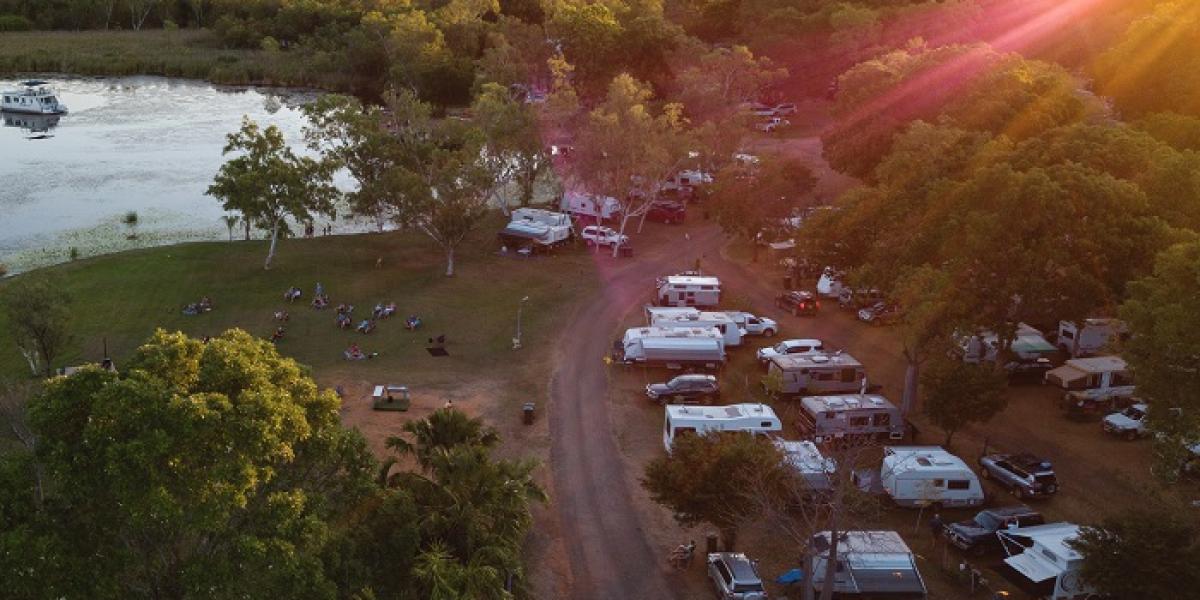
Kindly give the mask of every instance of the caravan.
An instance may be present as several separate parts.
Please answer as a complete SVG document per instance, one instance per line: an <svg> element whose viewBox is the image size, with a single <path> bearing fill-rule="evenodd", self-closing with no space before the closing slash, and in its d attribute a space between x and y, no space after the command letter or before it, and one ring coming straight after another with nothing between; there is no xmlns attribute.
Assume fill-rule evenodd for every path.
<svg viewBox="0 0 1200 600"><path fill-rule="evenodd" d="M1064 353L1073 358L1093 355L1109 347L1117 341L1122 340L1128 337L1128 327L1120 320L1108 318L1089 318L1084 320L1082 328L1072 321L1060 321L1058 328L1056 342L1058 346Z"/></svg>
<svg viewBox="0 0 1200 600"><path fill-rule="evenodd" d="M769 405L745 403L725 406L704 406L668 405L664 407L665 417L663 439L665 449L670 452L674 441L678 436L693 434L702 435L711 431L738 431L756 434L768 434L782 431L782 423Z"/></svg>
<svg viewBox="0 0 1200 600"><path fill-rule="evenodd" d="M648 308L647 311L650 315L650 325L665 328L684 328L707 327L714 328L721 332L724 337L724 342L727 347L742 345L744 332L729 315L721 312L708 312L690 309L694 312L684 313L677 312L663 313L657 313L661 308ZM679 308L666 308L667 311L679 311Z"/></svg>
<svg viewBox="0 0 1200 600"><path fill-rule="evenodd" d="M1008 558L1003 559L1006 567L1000 573L1034 598L1045 600L1094 600L1100 597L1096 591L1084 583L1080 573L1084 558L1068 543L1080 535L1080 526L1070 523L1052 523L1025 527L1018 527L999 530L997 534Z"/></svg>
<svg viewBox="0 0 1200 600"><path fill-rule="evenodd" d="M617 340L613 359L626 364L639 364L649 366L662 366L673 369L688 367L698 367L712 369L720 368L725 359L724 335L715 329L701 327L685 328L640 327L628 329L621 340Z"/></svg>
<svg viewBox="0 0 1200 600"><path fill-rule="evenodd" d="M777 439L773 442L783 455L785 466L791 469L804 480L808 492L827 492L831 490L833 482L831 476L836 471L837 465L836 460L824 456L813 442L806 440L800 441Z"/></svg>
<svg viewBox="0 0 1200 600"><path fill-rule="evenodd" d="M904 438L906 431L905 423L898 408L884 397L875 393L838 396L811 396L802 398L799 423L801 430L819 443L831 440L862 438L900 440Z"/></svg>
<svg viewBox="0 0 1200 600"><path fill-rule="evenodd" d="M1065 392L1063 400L1067 407L1088 411L1094 409L1115 409L1134 396L1136 389L1126 363L1122 358L1115 356L1098 356L1098 357L1070 359L1061 366L1046 373L1044 379L1047 384L1062 388Z"/></svg>
<svg viewBox="0 0 1200 600"><path fill-rule="evenodd" d="M686 306L714 307L720 303L721 293L721 285L718 278L709 276L689 275L677 275L657 278L656 283L655 303L660 306L688 307Z"/></svg>
<svg viewBox="0 0 1200 600"><path fill-rule="evenodd" d="M837 352L832 354L822 353L777 355L770 358L768 369L768 381L779 385L777 392L783 395L865 392L863 388L866 384L866 373L862 364L849 354Z"/></svg>
<svg viewBox="0 0 1200 600"><path fill-rule="evenodd" d="M577 217L586 218L593 220L606 220L618 217L622 210L621 204L615 198L607 196L598 196L581 192L569 191L564 194L561 200L560 209Z"/></svg>
<svg viewBox="0 0 1200 600"><path fill-rule="evenodd" d="M1052 361L1057 358L1058 349L1046 340L1040 331L1024 323L1018 323L1010 349L1010 356L1003 366L1010 375L1020 375L1025 374L1041 376L1053 366ZM958 335L956 340L962 360L969 363L994 362L999 359L1000 339L994 332L983 331L973 335Z"/></svg>
<svg viewBox="0 0 1200 600"><path fill-rule="evenodd" d="M498 235L505 244L535 248L550 248L564 244L570 241L572 234L572 225L569 215L536 208L523 207L513 210L509 224Z"/></svg>
<svg viewBox="0 0 1200 600"><path fill-rule="evenodd" d="M923 600L928 597L926 587L916 563L915 556L898 533L894 531L851 531L838 531L836 544L834 576L833 598L844 600ZM823 531L813 537L811 543L812 564L809 570L813 575L810 584L815 597L823 590L830 555L834 545L833 532Z"/></svg>
<svg viewBox="0 0 1200 600"><path fill-rule="evenodd" d="M885 449L878 482L883 492L899 506L910 507L934 506L955 507L973 507L981 505L985 499L980 480L963 460L940 447L930 446L892 446Z"/></svg>

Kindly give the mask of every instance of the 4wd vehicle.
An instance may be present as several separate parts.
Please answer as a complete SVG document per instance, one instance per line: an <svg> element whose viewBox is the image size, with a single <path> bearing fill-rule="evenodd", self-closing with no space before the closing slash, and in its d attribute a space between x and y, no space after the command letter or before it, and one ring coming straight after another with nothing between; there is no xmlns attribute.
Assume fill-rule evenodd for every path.
<svg viewBox="0 0 1200 600"><path fill-rule="evenodd" d="M790 121L779 117L771 117L756 125L757 129L762 132L771 133L779 129L784 128L790 125Z"/></svg>
<svg viewBox="0 0 1200 600"><path fill-rule="evenodd" d="M883 325L896 322L900 317L899 307L894 304L881 301L858 311L857 316L859 320L874 325Z"/></svg>
<svg viewBox="0 0 1200 600"><path fill-rule="evenodd" d="M745 554L739 553L722 552L707 554L708 574L714 585L719 598L726 600L766 600L768 596L754 564Z"/></svg>
<svg viewBox="0 0 1200 600"><path fill-rule="evenodd" d="M646 395L652 400L664 404L709 403L720 396L719 386L715 376L702 374L689 374L678 376L665 383L654 383L646 385Z"/></svg>
<svg viewBox="0 0 1200 600"><path fill-rule="evenodd" d="M789 312L794 316L807 315L814 315L818 312L820 305L818 301L811 292L803 291L789 291L783 293L776 297L775 303L777 307Z"/></svg>
<svg viewBox="0 0 1200 600"><path fill-rule="evenodd" d="M1130 406L1124 410L1107 415L1103 420L1103 430L1108 433L1118 435L1128 440L1135 440L1150 433L1145 421L1148 408L1145 403L1138 403Z"/></svg>
<svg viewBox="0 0 1200 600"><path fill-rule="evenodd" d="M1025 527L1044 524L1045 520L1041 514L1024 505L1017 505L980 511L973 519L948 524L944 526L943 534L950 543L969 554L980 556L1000 548L1000 542L996 532L1011 527Z"/></svg>
<svg viewBox="0 0 1200 600"><path fill-rule="evenodd" d="M603 246L608 246L613 244L624 245L628 244L628 237L624 235L619 234L611 228L592 225L583 228L580 237L588 243Z"/></svg>
<svg viewBox="0 0 1200 600"><path fill-rule="evenodd" d="M856 310L874 305L884 300L884 295L879 289L861 289L857 290L847 287L843 287L840 291L837 298L839 308Z"/></svg>
<svg viewBox="0 0 1200 600"><path fill-rule="evenodd" d="M756 355L759 362L765 364L769 363L772 357L789 354L802 354L807 353L822 352L824 349L823 343L817 339L788 339L780 342L773 346L761 348L757 351Z"/></svg>
<svg viewBox="0 0 1200 600"><path fill-rule="evenodd" d="M997 454L984 455L979 460L983 479L990 479L1009 489L1013 495L1021 499L1047 497L1057 493L1059 487L1051 461L1029 454Z"/></svg>
<svg viewBox="0 0 1200 600"><path fill-rule="evenodd" d="M672 224L683 223L686 218L686 207L683 203L669 200L656 200L651 205L646 215L646 220L668 224Z"/></svg>

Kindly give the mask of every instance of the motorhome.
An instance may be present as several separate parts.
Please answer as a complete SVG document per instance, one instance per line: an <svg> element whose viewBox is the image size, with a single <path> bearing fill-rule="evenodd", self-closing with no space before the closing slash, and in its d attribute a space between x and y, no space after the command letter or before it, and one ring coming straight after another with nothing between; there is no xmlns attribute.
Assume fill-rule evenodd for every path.
<svg viewBox="0 0 1200 600"><path fill-rule="evenodd" d="M832 598L841 600L860 599L885 600L923 600L929 596L912 551L896 531L850 531L838 532L835 553L837 564L833 570L835 579ZM816 597L824 587L830 554L835 542L830 530L815 534L811 542L811 586Z"/></svg>
<svg viewBox="0 0 1200 600"><path fill-rule="evenodd" d="M1073 321L1060 321L1057 333L1056 344L1068 356L1075 358L1093 355L1111 346L1117 341L1123 339L1128 336L1128 328L1121 320L1109 318L1089 318L1084 320L1081 326Z"/></svg>
<svg viewBox="0 0 1200 600"><path fill-rule="evenodd" d="M782 431L782 423L770 406L763 404L746 403L723 406L706 406L668 405L664 407L665 416L663 438L664 446L669 453L677 436L693 434L701 435L714 431L723 431L746 432L754 434L769 434Z"/></svg>
<svg viewBox="0 0 1200 600"><path fill-rule="evenodd" d="M905 422L898 408L885 397L875 394L857 394L853 395L811 396L802 398L799 425L802 431L819 443L847 438L857 438L902 440L906 433Z"/></svg>
<svg viewBox="0 0 1200 600"><path fill-rule="evenodd" d="M840 352L830 353L792 354L772 356L768 368L768 381L770 385L778 384L777 392L783 395L822 394L855 392L864 391L866 373L862 364L849 354Z"/></svg>
<svg viewBox="0 0 1200 600"><path fill-rule="evenodd" d="M1040 331L1024 323L1018 323L1013 341L1010 347L1010 356L1003 366L1012 375L1028 374L1040 376L1053 367L1052 361L1057 357L1058 351L1043 335ZM958 335L956 339L962 360L969 363L994 362L998 360L1000 343L999 338L994 332L983 331L972 335Z"/></svg>
<svg viewBox="0 0 1200 600"><path fill-rule="evenodd" d="M1064 401L1071 405L1081 403L1108 408L1114 408L1122 401L1132 398L1136 390L1126 362L1118 356L1100 356L1088 358L1076 358L1068 360L1061 366L1047 372L1043 378L1046 383L1065 390Z"/></svg>
<svg viewBox="0 0 1200 600"><path fill-rule="evenodd" d="M620 202L609 196L598 196L576 191L567 191L562 197L560 204L560 210L582 218L605 220L612 219L619 215L622 209Z"/></svg>
<svg viewBox="0 0 1200 600"><path fill-rule="evenodd" d="M815 492L825 492L830 490L833 482L831 476L836 471L837 465L835 459L824 456L813 442L808 440L791 440L777 439L773 442L782 454L785 466L795 471L804 481L808 491Z"/></svg>
<svg viewBox="0 0 1200 600"><path fill-rule="evenodd" d="M1082 555L1068 543L1080 535L1080 526L1070 523L1061 522L1048 524L1002 529L997 534L1007 556L1001 574L1032 597L1044 600L1093 600L1099 597L1098 593L1084 582L1080 573L1083 561Z"/></svg>
<svg viewBox="0 0 1200 600"><path fill-rule="evenodd" d="M884 448L884 455L878 478L878 487L898 505L906 507L939 506L952 507L973 507L981 505L984 500L984 493L979 479L963 460L940 447L932 446L893 446Z"/></svg>
<svg viewBox="0 0 1200 600"><path fill-rule="evenodd" d="M509 224L498 235L505 244L537 248L549 248L564 244L570 241L572 234L572 224L569 215L537 208L522 207L513 210Z"/></svg>
<svg viewBox="0 0 1200 600"><path fill-rule="evenodd" d="M655 299L656 304L662 306L686 306L713 307L719 305L721 296L721 285L718 278L710 276L679 275L658 278Z"/></svg>
<svg viewBox="0 0 1200 600"><path fill-rule="evenodd" d="M683 313L653 314L649 325L667 328L681 328L710 327L715 328L723 334L725 345L729 347L741 346L745 333L730 316L722 312L696 311L695 312Z"/></svg>
<svg viewBox="0 0 1200 600"><path fill-rule="evenodd" d="M697 327L693 328L640 327L628 329L614 349L615 359L626 364L639 364L649 366L662 366L674 369L688 367L719 368L725 359L724 335L714 328Z"/></svg>

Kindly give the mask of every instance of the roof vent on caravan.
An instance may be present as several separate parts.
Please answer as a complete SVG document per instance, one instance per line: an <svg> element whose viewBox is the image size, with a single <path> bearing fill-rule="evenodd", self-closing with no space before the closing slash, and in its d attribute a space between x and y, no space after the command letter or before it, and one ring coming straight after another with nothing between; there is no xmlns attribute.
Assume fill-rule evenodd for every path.
<svg viewBox="0 0 1200 600"><path fill-rule="evenodd" d="M725 411L726 415L730 417L736 417L741 416L740 410L735 406L726 406Z"/></svg>
<svg viewBox="0 0 1200 600"><path fill-rule="evenodd" d="M811 361L818 364L823 363L829 362L830 358L826 356L820 355L811 355Z"/></svg>

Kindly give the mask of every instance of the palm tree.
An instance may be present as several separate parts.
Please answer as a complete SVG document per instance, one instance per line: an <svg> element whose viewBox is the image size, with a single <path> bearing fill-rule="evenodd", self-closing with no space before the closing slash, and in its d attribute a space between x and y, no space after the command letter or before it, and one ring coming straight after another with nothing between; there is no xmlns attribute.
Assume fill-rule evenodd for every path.
<svg viewBox="0 0 1200 600"><path fill-rule="evenodd" d="M461 445L476 446L484 448L494 447L499 442L499 436L495 429L485 425L481 419L468 417L465 413L452 408L444 408L436 411L424 420L408 422L403 427L403 431L411 436L412 441L398 436L391 436L386 441L386 446L400 454L413 454L422 468L428 470L433 455Z"/></svg>
<svg viewBox="0 0 1200 600"><path fill-rule="evenodd" d="M126 226L129 231L127 235L127 239L136 239L137 235L136 231L139 221L139 217L137 211L128 211L122 218L122 223Z"/></svg>
<svg viewBox="0 0 1200 600"><path fill-rule="evenodd" d="M228 214L221 217L222 222L226 225L229 233L229 241L233 242L233 231L241 219L236 215Z"/></svg>

